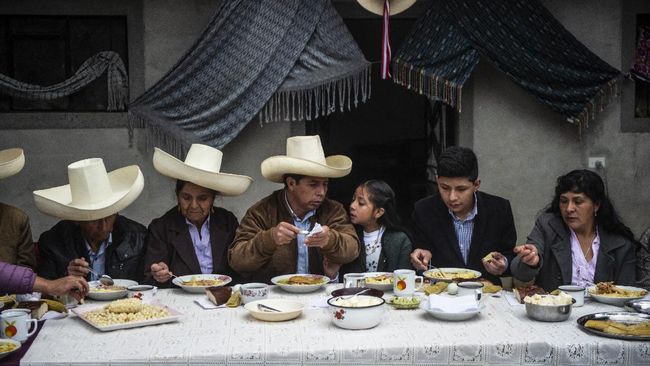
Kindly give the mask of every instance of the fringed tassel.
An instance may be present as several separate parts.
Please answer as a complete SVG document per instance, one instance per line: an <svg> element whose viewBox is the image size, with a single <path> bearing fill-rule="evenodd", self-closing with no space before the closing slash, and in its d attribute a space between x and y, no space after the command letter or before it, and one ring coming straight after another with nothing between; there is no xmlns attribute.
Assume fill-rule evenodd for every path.
<svg viewBox="0 0 650 366"><path fill-rule="evenodd" d="M312 88L303 90L276 91L259 113L260 124L275 121L300 121L305 120L309 121L339 111L351 110L351 106L357 107L359 102L365 103L370 97L371 84L370 71L370 65L366 65L360 71L336 80L330 81Z"/></svg>
<svg viewBox="0 0 650 366"><path fill-rule="evenodd" d="M108 82L108 100L107 111L125 111L128 100L128 77L124 72L124 74L113 65L110 65L107 72Z"/></svg>
<svg viewBox="0 0 650 366"><path fill-rule="evenodd" d="M415 68L411 65L398 59L393 61L393 78L394 82L418 93L424 95L433 100L437 100L456 108L460 113L462 109L461 99L462 93L462 85L444 79L431 74L427 74L422 68Z"/></svg>
<svg viewBox="0 0 650 366"><path fill-rule="evenodd" d="M587 104L581 113L574 117L567 118L568 121L577 125L580 140L582 136L582 130L588 128L590 122L594 121L597 115L604 110L605 106L609 104L614 98L620 96L620 77L615 77L602 87L592 99Z"/></svg>
<svg viewBox="0 0 650 366"><path fill-rule="evenodd" d="M143 155L148 156L153 153L153 147L158 147L180 159L184 158L188 150L188 145L181 141L178 136L167 130L161 128L147 119L129 112L128 115L129 141L131 146L135 128L144 128L145 138L138 138L138 149Z"/></svg>

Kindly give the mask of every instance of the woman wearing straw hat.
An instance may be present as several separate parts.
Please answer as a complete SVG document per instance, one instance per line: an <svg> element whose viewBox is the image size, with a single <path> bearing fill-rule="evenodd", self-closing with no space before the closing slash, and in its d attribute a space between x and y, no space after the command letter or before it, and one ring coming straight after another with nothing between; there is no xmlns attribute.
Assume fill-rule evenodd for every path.
<svg viewBox="0 0 650 366"><path fill-rule="evenodd" d="M287 155L273 156L263 161L261 165L262 176L274 183L285 183L285 188L274 192L251 207L244 216L234 241L229 251L229 262L234 269L242 274L251 274L253 280L268 283L274 276L286 274L301 273L325 274L324 267L330 268L330 264L344 264L352 261L359 255L359 241L345 210L341 204L326 197L329 178L343 177L351 171L352 162L347 156L339 155L325 157L319 136L295 136L287 139ZM309 235L298 235L314 228L319 223L322 231Z"/></svg>
<svg viewBox="0 0 650 366"><path fill-rule="evenodd" d="M12 206L0 202L0 261L34 268L36 264L32 239L31 227L28 216L21 210ZM0 151L0 179L7 178L21 171L24 165L25 161L23 150L19 148L13 148Z"/></svg>
<svg viewBox="0 0 650 366"><path fill-rule="evenodd" d="M178 204L159 218L153 220L149 227L145 260L145 268L147 281L163 287L169 286L172 275L206 274L215 273L233 276L233 272L228 264L226 250L233 239L238 222L235 216L226 209L214 206L215 196L236 196L245 192L252 181L251 177L220 172L223 152L209 146L193 143L184 162L155 147L153 163L156 170L163 175L176 179L176 196ZM238 278L232 278L236 283Z"/></svg>

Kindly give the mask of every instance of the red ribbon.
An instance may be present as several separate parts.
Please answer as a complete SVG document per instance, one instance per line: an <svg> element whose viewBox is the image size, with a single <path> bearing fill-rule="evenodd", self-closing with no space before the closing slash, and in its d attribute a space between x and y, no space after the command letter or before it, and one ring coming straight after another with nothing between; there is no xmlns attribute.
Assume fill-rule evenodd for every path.
<svg viewBox="0 0 650 366"><path fill-rule="evenodd" d="M390 45L389 32L389 23L390 9L389 0L385 0L384 3L383 17L382 38L382 46L381 69L381 78L386 79L391 77L390 70L391 49Z"/></svg>

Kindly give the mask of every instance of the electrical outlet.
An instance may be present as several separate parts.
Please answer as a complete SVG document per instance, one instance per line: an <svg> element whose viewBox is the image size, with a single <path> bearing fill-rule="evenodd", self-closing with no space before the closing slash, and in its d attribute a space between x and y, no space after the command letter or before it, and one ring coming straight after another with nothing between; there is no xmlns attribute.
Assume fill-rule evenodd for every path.
<svg viewBox="0 0 650 366"><path fill-rule="evenodd" d="M589 157L588 160L588 167L593 169L604 168L605 168L606 164L605 163L605 157Z"/></svg>

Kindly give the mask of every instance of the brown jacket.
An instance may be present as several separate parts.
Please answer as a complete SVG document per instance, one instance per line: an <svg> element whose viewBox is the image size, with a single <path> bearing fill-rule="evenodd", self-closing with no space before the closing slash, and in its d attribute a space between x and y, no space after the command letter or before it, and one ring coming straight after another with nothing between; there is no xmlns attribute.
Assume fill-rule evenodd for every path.
<svg viewBox="0 0 650 366"><path fill-rule="evenodd" d="M283 190L278 190L255 204L248 210L242 220L228 254L230 266L236 271L245 276L251 276L251 280L270 283L271 278L278 275L295 273L297 269L297 248L295 239L289 245L277 246L272 238L271 229L282 221L293 224L293 220L285 203ZM316 274L323 274L322 261L325 256L330 262L344 264L353 261L359 254L359 244L358 238L346 212L340 203L326 198L310 219L312 226L317 222L323 226L327 225L330 230L328 244L321 248L309 248L309 260L310 272Z"/></svg>
<svg viewBox="0 0 650 366"><path fill-rule="evenodd" d="M36 265L36 261L32 237L31 229L28 216L21 210L12 206L0 203L0 261L6 262L12 264L26 266L35 269Z"/></svg>

